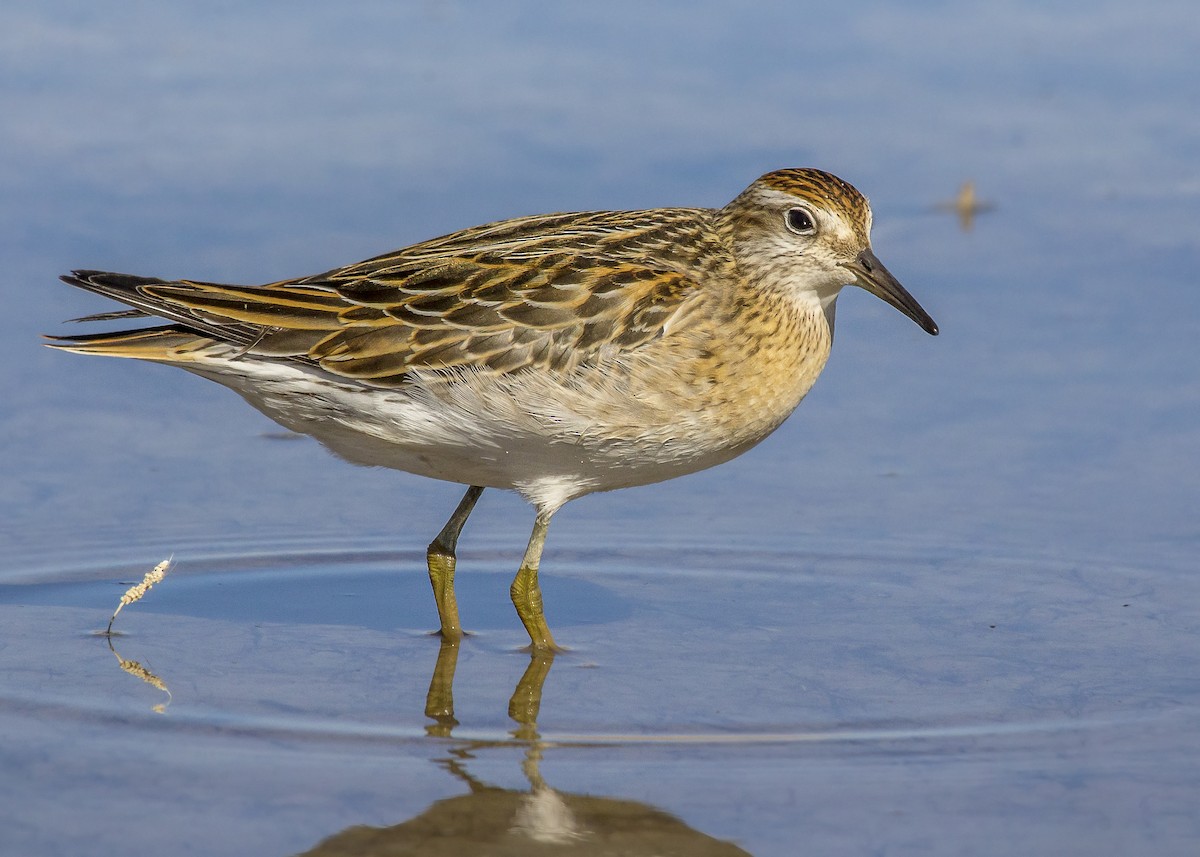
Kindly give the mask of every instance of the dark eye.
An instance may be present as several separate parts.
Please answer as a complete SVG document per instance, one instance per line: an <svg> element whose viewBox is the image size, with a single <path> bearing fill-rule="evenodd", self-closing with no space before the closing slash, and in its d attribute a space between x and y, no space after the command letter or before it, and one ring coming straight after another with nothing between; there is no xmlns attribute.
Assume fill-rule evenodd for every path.
<svg viewBox="0 0 1200 857"><path fill-rule="evenodd" d="M794 232L800 234L812 234L815 230L815 224L812 216L808 210L798 207L787 209L786 216L786 222L789 229Z"/></svg>

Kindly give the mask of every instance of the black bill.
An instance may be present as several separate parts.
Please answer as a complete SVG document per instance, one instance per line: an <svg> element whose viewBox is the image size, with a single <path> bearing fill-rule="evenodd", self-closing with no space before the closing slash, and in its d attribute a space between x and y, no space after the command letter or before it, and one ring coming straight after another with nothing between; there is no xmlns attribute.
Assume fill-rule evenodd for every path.
<svg viewBox="0 0 1200 857"><path fill-rule="evenodd" d="M853 263L844 263L844 267L854 274L854 283L885 301L905 314L930 335L937 335L939 331L937 324L915 299L886 268L869 248L862 251Z"/></svg>

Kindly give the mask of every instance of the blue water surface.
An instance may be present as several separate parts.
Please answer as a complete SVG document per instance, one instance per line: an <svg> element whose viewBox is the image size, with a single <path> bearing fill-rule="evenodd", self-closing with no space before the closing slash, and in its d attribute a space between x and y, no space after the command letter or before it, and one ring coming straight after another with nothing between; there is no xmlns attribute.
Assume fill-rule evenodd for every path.
<svg viewBox="0 0 1200 857"><path fill-rule="evenodd" d="M687 832L758 854L1194 854L1200 845L1200 583L1200 383L1200 63L1200 21L1191 2L753 4L319 3L99 4L46 0L0 7L0 286L7 309L0 370L0 852L27 855L84 853L297 854L365 824L426 848L413 831L486 783L518 803L542 787L610 802L569 804L599 842L600 817L625 818L625 802L674 816ZM517 497L488 491L463 536L459 580L467 638L456 662L453 723L425 715L440 662L422 556L461 489L395 472L352 467L286 434L223 389L170 368L64 355L39 347L39 334L75 332L62 321L113 307L55 280L73 266L244 283L308 274L491 219L554 210L725 204L763 171L807 164L837 172L872 198L875 251L942 326L937 340L861 290L843 293L833 358L811 395L777 434L731 464L673 482L578 500L555 518L542 572L551 624L571 650L548 667L533 730L508 704L534 671L506 596L533 514ZM123 590L171 554L177 570L116 620L123 637L98 637ZM967 224L944 206L969 180L988 206Z"/></svg>

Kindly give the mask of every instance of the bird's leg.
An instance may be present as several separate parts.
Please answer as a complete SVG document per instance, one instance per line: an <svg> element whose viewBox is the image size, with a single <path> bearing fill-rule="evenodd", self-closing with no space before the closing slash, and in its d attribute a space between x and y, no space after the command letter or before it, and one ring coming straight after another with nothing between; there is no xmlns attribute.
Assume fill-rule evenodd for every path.
<svg viewBox="0 0 1200 857"><path fill-rule="evenodd" d="M531 536L519 570L510 588L512 600L521 619L531 638L531 645L534 650L558 650L544 617L542 596L538 580L538 570L549 523L552 513L538 510Z"/></svg>
<svg viewBox="0 0 1200 857"><path fill-rule="evenodd" d="M546 622L546 615L541 606L541 588L538 584L538 568L541 563L541 550L546 544L546 530L550 525L551 511L539 511L533 522L533 532L529 536L529 545L521 560L521 568L508 590L517 613L529 634L529 640L535 652L540 650L556 652L558 648Z"/></svg>
<svg viewBox="0 0 1200 857"><path fill-rule="evenodd" d="M482 486L470 486L452 515L427 550L427 565L440 619L440 633L446 640L458 640L462 634L454 588L454 578L456 562L455 549L460 532L483 490Z"/></svg>

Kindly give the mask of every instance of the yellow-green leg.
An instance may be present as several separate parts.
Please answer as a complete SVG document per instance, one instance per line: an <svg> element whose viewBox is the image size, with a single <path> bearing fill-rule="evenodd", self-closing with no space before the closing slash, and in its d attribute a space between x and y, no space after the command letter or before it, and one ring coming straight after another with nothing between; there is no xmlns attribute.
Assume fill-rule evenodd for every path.
<svg viewBox="0 0 1200 857"><path fill-rule="evenodd" d="M542 595L538 581L538 571L551 513L539 511L535 519L534 527L520 568L510 588L513 603L531 639L531 645L534 650L558 650L544 616Z"/></svg>
<svg viewBox="0 0 1200 857"><path fill-rule="evenodd" d="M465 523L483 490L482 486L470 486L453 514L427 549L427 565L440 619L440 632L444 639L455 640L461 638L462 634L454 588L454 578L456 562L455 550L458 538Z"/></svg>

